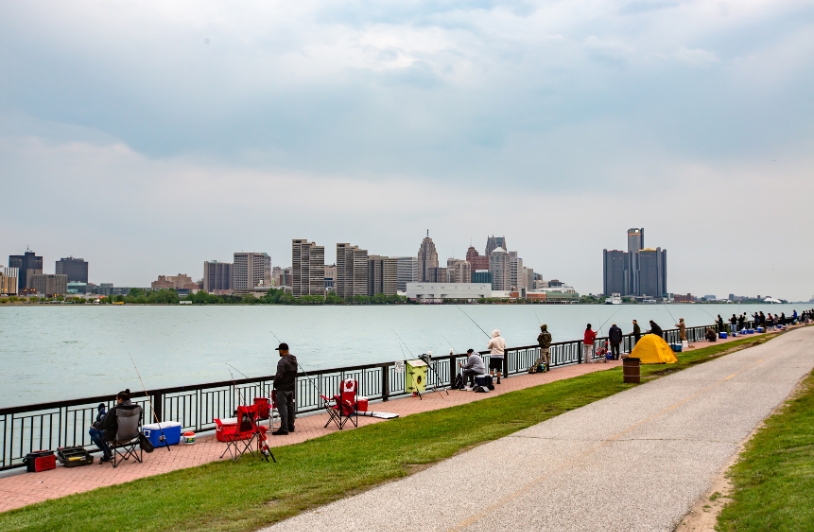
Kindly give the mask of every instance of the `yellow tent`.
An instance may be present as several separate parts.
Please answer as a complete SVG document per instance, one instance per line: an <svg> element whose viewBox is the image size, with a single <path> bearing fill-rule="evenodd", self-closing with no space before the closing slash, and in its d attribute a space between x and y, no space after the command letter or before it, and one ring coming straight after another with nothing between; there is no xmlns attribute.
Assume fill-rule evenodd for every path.
<svg viewBox="0 0 814 532"><path fill-rule="evenodd" d="M660 337L654 334L646 334L639 339L630 355L631 358L639 358L642 364L651 364L676 363L678 360L675 354L669 345Z"/></svg>

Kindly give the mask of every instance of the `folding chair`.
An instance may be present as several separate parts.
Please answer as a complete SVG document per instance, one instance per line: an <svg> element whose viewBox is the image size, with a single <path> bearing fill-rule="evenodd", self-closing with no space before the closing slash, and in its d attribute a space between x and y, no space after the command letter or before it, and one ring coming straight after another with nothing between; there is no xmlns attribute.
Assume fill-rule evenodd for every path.
<svg viewBox="0 0 814 532"><path fill-rule="evenodd" d="M270 398L262 397L255 397L253 402L259 406L258 415L258 420L263 421L268 420L269 424L268 428L268 432L273 432L275 429L275 425L280 423L280 417L276 401L276 390L272 390L271 396Z"/></svg>
<svg viewBox="0 0 814 532"><path fill-rule="evenodd" d="M357 380L348 378L342 381L340 394L330 399L323 395L320 396L323 401L323 407L329 415L329 418L325 425L325 429L333 421L341 431L348 421L351 421L353 425L358 427Z"/></svg>
<svg viewBox="0 0 814 532"><path fill-rule="evenodd" d="M143 460L143 452L140 445L140 439L142 420L142 407L138 405L120 406L116 407L117 429L115 440L107 442L111 450L112 458L112 465L114 469L124 460L128 460L131 456L140 464Z"/></svg>
<svg viewBox="0 0 814 532"><path fill-rule="evenodd" d="M269 455L276 464L276 460L268 445L266 434L267 428L258 424L258 416L259 404L237 407L237 419L235 424L225 424L219 419L215 419L216 427L216 434L218 441L224 442L228 445L220 457L223 458L228 452L234 461L238 460L246 453L254 454L255 450L268 462Z"/></svg>

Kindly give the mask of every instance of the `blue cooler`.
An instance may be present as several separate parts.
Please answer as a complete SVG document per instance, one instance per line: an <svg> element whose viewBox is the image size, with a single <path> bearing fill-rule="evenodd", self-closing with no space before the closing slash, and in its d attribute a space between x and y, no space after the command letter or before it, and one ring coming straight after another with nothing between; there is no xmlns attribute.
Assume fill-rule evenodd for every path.
<svg viewBox="0 0 814 532"><path fill-rule="evenodd" d="M762 333L764 332L764 328L762 327L758 327L757 330L758 333Z"/></svg>
<svg viewBox="0 0 814 532"><path fill-rule="evenodd" d="M750 328L751 329L747 329L747 334L754 334L755 332L755 330Z"/></svg>
<svg viewBox="0 0 814 532"><path fill-rule="evenodd" d="M727 339L728 335L726 332L720 332L719 334L719 338L722 339Z"/></svg>
<svg viewBox="0 0 814 532"><path fill-rule="evenodd" d="M671 347L674 352L682 352L682 344L670 344Z"/></svg>
<svg viewBox="0 0 814 532"><path fill-rule="evenodd" d="M170 445L176 445L180 443L181 435L181 422L168 421L166 422L161 422L159 427L158 423L143 425L142 432L150 441L155 447ZM159 441L163 431L165 442Z"/></svg>

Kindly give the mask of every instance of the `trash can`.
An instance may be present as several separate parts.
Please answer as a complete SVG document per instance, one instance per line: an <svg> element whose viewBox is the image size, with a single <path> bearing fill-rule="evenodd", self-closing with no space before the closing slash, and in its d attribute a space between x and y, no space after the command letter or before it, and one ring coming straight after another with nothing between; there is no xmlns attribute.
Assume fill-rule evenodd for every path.
<svg viewBox="0 0 814 532"><path fill-rule="evenodd" d="M640 383L640 359L628 357L628 358L623 359L623 383Z"/></svg>
<svg viewBox="0 0 814 532"><path fill-rule="evenodd" d="M405 362L405 390L409 393L423 392L426 388L427 370L427 364L422 360L417 359L413 360L409 360Z"/></svg>

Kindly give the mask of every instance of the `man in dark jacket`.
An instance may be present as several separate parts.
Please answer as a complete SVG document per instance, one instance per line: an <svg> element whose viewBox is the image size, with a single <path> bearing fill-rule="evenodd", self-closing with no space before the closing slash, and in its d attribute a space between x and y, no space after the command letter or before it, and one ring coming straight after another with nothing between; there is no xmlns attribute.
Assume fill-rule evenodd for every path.
<svg viewBox="0 0 814 532"><path fill-rule="evenodd" d="M103 451L103 456L100 462L103 463L111 460L112 452L107 442L116 440L118 428L118 417L121 415L125 416L136 415L136 410L140 410L140 406L132 404L130 397L130 390L127 389L118 393L116 397L116 405L107 412L101 420L97 420L89 430L89 434L91 439L96 446Z"/></svg>
<svg viewBox="0 0 814 532"><path fill-rule="evenodd" d="M634 319L632 322L633 326L633 334L634 340L637 344L641 336L641 329L637 322L638 321Z"/></svg>
<svg viewBox="0 0 814 532"><path fill-rule="evenodd" d="M614 323L609 330L609 339L611 346L612 352L612 356L613 360L618 360L620 356L620 345L623 339L623 333L621 329Z"/></svg>
<svg viewBox="0 0 814 532"><path fill-rule="evenodd" d="M537 339L540 350L540 356L534 364L529 370L530 373L536 373L540 365L543 365L543 371L549 371L550 367L550 346L553 338L547 329L547 324L542 324L540 327L541 331Z"/></svg>
<svg viewBox="0 0 814 532"><path fill-rule="evenodd" d="M656 335L663 338L663 331L659 325L655 322L652 320L649 321L651 327L649 333Z"/></svg>
<svg viewBox="0 0 814 532"><path fill-rule="evenodd" d="M298 365L296 357L289 353L289 346L285 343L281 343L275 350L279 351L280 359L277 365L277 371L273 382L273 386L276 391L276 402L278 410L280 414L281 424L280 428L276 431L272 432L273 435L286 435L295 430L295 413L294 394Z"/></svg>

